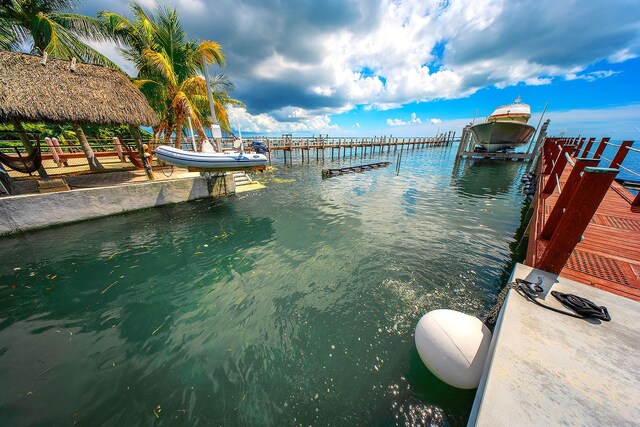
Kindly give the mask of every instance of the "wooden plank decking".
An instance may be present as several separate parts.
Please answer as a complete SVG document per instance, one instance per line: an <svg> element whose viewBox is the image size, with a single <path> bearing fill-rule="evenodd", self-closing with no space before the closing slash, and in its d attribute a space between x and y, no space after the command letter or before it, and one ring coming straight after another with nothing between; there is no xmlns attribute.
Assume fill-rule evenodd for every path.
<svg viewBox="0 0 640 427"><path fill-rule="evenodd" d="M616 181L611 186L583 234L583 239L574 249L567 263L560 273L561 276L624 296L640 302L640 210L632 209L631 202L635 196ZM540 197L534 214L538 221L545 222L558 198L557 190L546 198ZM568 163L559 180L562 189L572 169ZM542 176L540 185L541 189L548 179L553 178Z"/></svg>

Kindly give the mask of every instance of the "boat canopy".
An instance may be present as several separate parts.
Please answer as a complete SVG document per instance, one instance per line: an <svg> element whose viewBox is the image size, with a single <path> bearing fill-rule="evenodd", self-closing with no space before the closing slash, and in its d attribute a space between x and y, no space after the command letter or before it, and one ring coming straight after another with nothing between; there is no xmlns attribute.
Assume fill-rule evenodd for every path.
<svg viewBox="0 0 640 427"><path fill-rule="evenodd" d="M530 106L527 104L520 103L518 98L515 103L497 107L494 112L488 117L487 122L506 121L512 121L527 124L531 116L530 110Z"/></svg>

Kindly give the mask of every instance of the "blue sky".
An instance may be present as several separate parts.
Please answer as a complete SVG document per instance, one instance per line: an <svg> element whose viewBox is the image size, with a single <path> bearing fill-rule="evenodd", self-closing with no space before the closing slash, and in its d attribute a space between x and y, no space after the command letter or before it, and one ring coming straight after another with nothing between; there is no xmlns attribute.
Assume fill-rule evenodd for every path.
<svg viewBox="0 0 640 427"><path fill-rule="evenodd" d="M532 107L534 126L548 101L547 118L551 119L550 132L640 139L640 2L623 0L598 1L456 0L218 0L168 0L163 3L176 8L190 37L220 41L227 58L226 68L212 71L227 74L236 84L234 95L248 107L231 111L233 122L239 122L244 132L309 134L326 133L334 136L391 134L401 136L435 135L436 131L459 130L477 114L481 121L496 107L520 97ZM93 16L101 8L128 14L126 0L84 0L79 11ZM98 48L134 74L130 64L124 63L115 46L99 43ZM146 9L153 10L157 3L153 0L139 0Z"/></svg>

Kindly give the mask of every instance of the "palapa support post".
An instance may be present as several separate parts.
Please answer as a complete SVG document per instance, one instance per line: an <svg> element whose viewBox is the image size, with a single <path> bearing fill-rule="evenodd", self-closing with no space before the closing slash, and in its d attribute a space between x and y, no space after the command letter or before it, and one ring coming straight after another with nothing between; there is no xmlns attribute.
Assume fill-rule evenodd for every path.
<svg viewBox="0 0 640 427"><path fill-rule="evenodd" d="M590 137L585 147L580 156L580 157L585 158L589 155L588 154L592 147L595 140L595 136L591 138Z"/></svg>
<svg viewBox="0 0 640 427"><path fill-rule="evenodd" d="M129 128L132 136L136 142L140 157L145 170L146 175L149 180L156 180L152 170L152 167L146 155L146 151L144 148L142 138L138 127L136 126L130 125Z"/></svg>
<svg viewBox="0 0 640 427"><path fill-rule="evenodd" d="M579 243L584 232L590 222L618 172L618 169L586 167L572 198L553 233L552 238L547 242L540 242L544 248L542 253L535 267L558 275L564 267L575 247Z"/></svg>
<svg viewBox="0 0 640 427"><path fill-rule="evenodd" d="M610 139L609 137L604 137L606 138L602 138L601 142L600 142L598 147L595 153L594 154L594 158L599 160L606 146Z"/></svg>
<svg viewBox="0 0 640 427"><path fill-rule="evenodd" d="M540 233L540 239L549 240L552 236L557 227L559 221L571 201L580 182L582 173L585 167L596 167L600 161L596 159L578 158L575 163L559 196L555 204Z"/></svg>
<svg viewBox="0 0 640 427"><path fill-rule="evenodd" d="M618 168L623 162L625 158L629 151L628 148L633 145L633 141L623 141L618 149L617 153L612 160L608 168Z"/></svg>

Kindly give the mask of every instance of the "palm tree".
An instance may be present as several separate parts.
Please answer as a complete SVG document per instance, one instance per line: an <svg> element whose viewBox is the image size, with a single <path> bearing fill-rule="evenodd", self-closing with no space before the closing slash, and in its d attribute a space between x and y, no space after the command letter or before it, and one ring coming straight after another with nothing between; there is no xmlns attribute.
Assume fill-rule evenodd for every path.
<svg viewBox="0 0 640 427"><path fill-rule="evenodd" d="M0 6L0 45L3 49L18 51L21 47L26 45L30 46L32 53L41 55L45 52L52 57L68 60L75 58L84 62L108 66L118 68L115 64L103 55L83 42L82 39L101 41L112 39L110 34L99 19L70 12L78 4L77 0L3 0Z"/></svg>
<svg viewBox="0 0 640 427"><path fill-rule="evenodd" d="M158 138L162 133L166 144L175 130L175 146L180 147L183 128L189 116L201 138L206 138L203 127L208 125L210 111L207 99L207 87L202 75L204 71L202 57L207 66L214 64L224 65L224 57L220 44L209 40L188 39L175 9L164 7L158 7L155 14L147 13L138 3L133 3L131 7L134 17L133 22L121 15L103 10L98 14L113 36L124 41L123 55L135 65L139 75L133 81L145 95L150 104L161 118L161 125L153 130ZM228 95L233 86L225 76L215 76L213 87L215 114L223 130L230 130L226 109L227 105L243 105L238 101L234 100Z"/></svg>
<svg viewBox="0 0 640 427"><path fill-rule="evenodd" d="M20 51L22 47L28 45L32 53L40 55L46 54L56 58L68 60L76 58L84 62L93 63L118 68L115 64L103 55L83 42L82 39L87 39L101 41L113 38L111 33L107 31L101 20L70 12L76 4L77 0L3 0L0 6L0 47L9 50ZM76 134L88 161L91 170L97 170L104 169L95 156L82 130L78 124L73 124ZM39 174L47 176L43 169Z"/></svg>

